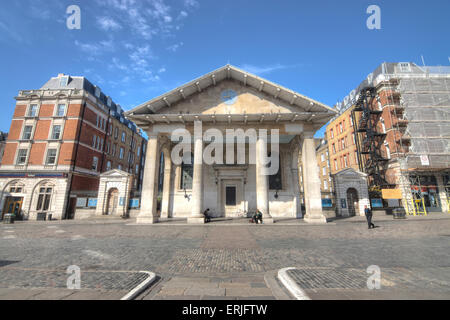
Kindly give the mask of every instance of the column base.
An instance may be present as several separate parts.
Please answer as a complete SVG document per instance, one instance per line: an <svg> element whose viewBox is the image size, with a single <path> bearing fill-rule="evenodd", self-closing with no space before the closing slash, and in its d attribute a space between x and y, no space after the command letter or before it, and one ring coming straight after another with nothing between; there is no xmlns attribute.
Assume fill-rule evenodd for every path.
<svg viewBox="0 0 450 320"><path fill-rule="evenodd" d="M138 224L154 224L158 222L159 220L159 218L158 217L150 216L138 216L136 222Z"/></svg>
<svg viewBox="0 0 450 320"><path fill-rule="evenodd" d="M190 217L187 219L187 223L190 224L205 224L205 218L203 217Z"/></svg>
<svg viewBox="0 0 450 320"><path fill-rule="evenodd" d="M314 215L314 216L305 215L304 217L304 221L308 223L317 224L326 224L327 222L327 221L326 217L322 214L318 215Z"/></svg>

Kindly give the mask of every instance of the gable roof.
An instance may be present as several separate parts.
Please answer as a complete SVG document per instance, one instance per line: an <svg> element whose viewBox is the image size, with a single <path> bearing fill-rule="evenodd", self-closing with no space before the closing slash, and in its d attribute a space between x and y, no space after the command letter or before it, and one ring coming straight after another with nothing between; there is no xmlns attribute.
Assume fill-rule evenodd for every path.
<svg viewBox="0 0 450 320"><path fill-rule="evenodd" d="M242 83L246 86L249 86L290 104L302 108L305 112L316 113L326 113L332 116L336 114L336 110L322 103L307 97L301 94L247 72L231 65L227 65L202 76L188 83L140 105L125 113L126 117L132 117L138 115L143 115L156 114L161 109L172 105L206 89L211 86L215 85L219 82L228 79L233 79Z"/></svg>

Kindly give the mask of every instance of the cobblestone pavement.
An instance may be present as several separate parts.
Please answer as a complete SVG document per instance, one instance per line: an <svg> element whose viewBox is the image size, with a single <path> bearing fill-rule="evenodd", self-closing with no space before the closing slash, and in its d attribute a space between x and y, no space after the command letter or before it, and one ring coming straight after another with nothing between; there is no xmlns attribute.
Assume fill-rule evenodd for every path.
<svg viewBox="0 0 450 320"><path fill-rule="evenodd" d="M382 291L400 298L420 297L409 292L430 292L429 298L450 297L450 215L433 218L430 214L428 218L400 220L375 219L378 228L369 231L363 219L337 220L327 225L309 225L297 220L270 225L256 225L223 221L203 226L196 226L171 223L152 225L135 225L132 220L61 221L43 222L21 222L11 225L0 225L0 299L8 298L5 289L14 290L13 298L23 288L52 291L63 289L67 279L66 268L72 265L80 266L82 290L92 290L90 296L100 295L99 291L122 293L130 289L146 277L138 271L153 271L162 279L139 299L236 299L245 298L272 299L278 297L264 278L265 273L287 267L299 268L298 280L314 298L353 298L371 296L362 291L368 276L366 270L369 265L378 265L382 273ZM54 291L55 300L61 298L61 291ZM42 291L34 297L46 296ZM117 297L111 294L104 297Z"/></svg>

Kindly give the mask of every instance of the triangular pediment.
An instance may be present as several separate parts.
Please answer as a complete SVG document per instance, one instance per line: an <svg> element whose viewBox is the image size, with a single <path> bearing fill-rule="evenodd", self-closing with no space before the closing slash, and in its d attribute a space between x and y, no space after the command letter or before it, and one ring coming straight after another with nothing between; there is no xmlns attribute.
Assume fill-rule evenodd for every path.
<svg viewBox="0 0 450 320"><path fill-rule="evenodd" d="M292 119L285 115L296 114L304 120L311 120L315 116L326 122L338 112L324 104L240 69L233 66L227 65L160 96L144 103L125 113L126 117L134 121L139 120L147 116L154 121L159 121L158 115L168 115L164 119L168 122L173 120L173 114L181 118L184 115L210 115L275 114L287 118L282 120Z"/></svg>
<svg viewBox="0 0 450 320"><path fill-rule="evenodd" d="M364 173L359 171L357 171L352 168L347 168L335 174L336 177L347 177L349 178L354 177L352 178L360 177L364 177L368 176Z"/></svg>
<svg viewBox="0 0 450 320"><path fill-rule="evenodd" d="M108 171L101 174L100 176L103 177L127 177L131 175L130 173L118 169L114 169L109 171Z"/></svg>

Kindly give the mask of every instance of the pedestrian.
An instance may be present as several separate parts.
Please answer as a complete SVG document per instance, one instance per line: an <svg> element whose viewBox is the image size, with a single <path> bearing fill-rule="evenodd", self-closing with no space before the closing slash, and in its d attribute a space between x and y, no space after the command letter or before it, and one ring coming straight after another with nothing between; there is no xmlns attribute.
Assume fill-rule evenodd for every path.
<svg viewBox="0 0 450 320"><path fill-rule="evenodd" d="M207 209L203 212L204 218L205 223L207 223L211 222L211 218L208 213L210 210L209 208Z"/></svg>
<svg viewBox="0 0 450 320"><path fill-rule="evenodd" d="M263 216L260 210L256 209L256 211L254 215L253 216L253 220L257 225L259 220L262 225L263 222L262 218Z"/></svg>
<svg viewBox="0 0 450 320"><path fill-rule="evenodd" d="M372 222L372 210L366 205L365 204L364 210L368 225L368 229L375 228L375 226Z"/></svg>

